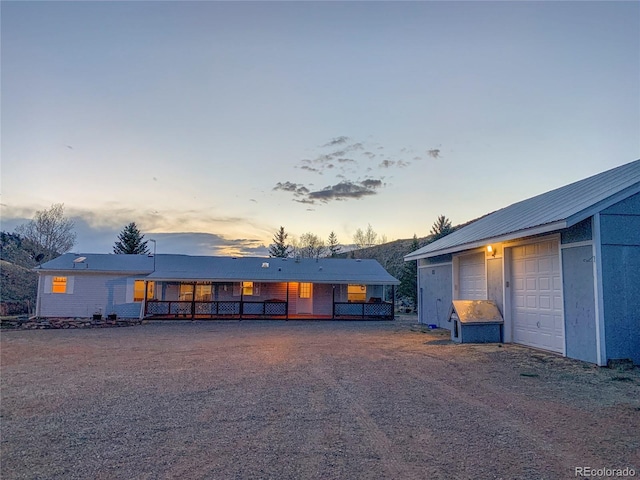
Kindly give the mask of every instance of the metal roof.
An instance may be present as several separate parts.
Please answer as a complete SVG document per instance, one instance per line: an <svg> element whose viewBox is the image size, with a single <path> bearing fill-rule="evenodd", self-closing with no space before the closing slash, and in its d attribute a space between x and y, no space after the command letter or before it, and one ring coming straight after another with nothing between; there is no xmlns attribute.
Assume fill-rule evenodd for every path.
<svg viewBox="0 0 640 480"><path fill-rule="evenodd" d="M514 204L485 216L458 230L405 256L405 261L451 253L482 246L490 242L505 241L528 236L552 232L569 227L630 196L640 192L640 159Z"/></svg>
<svg viewBox="0 0 640 480"><path fill-rule="evenodd" d="M154 272L154 257L143 255L87 254L66 254L40 266L37 270L70 272L79 270L104 273L123 272L143 275L150 280L163 281L195 281L200 280L224 282L252 281L271 282L296 281L318 283L338 283L398 285L399 281L388 273L375 259L336 259L332 258L306 259L281 258L193 256L172 254L159 254L155 256L155 270ZM81 263L73 263L79 257L86 257Z"/></svg>
<svg viewBox="0 0 640 480"><path fill-rule="evenodd" d="M153 270L153 257L145 255L94 254L84 254L66 253L35 268L36 271L79 271L113 273L117 272L132 273L151 273Z"/></svg>

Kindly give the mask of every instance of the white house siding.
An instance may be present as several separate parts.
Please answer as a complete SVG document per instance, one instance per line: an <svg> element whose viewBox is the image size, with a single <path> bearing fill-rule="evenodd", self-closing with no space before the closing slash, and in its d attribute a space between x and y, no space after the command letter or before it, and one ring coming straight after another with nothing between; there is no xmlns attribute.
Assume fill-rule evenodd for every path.
<svg viewBox="0 0 640 480"><path fill-rule="evenodd" d="M128 281L131 277L119 275L99 274L94 273L88 274L73 272L73 276L60 274L59 276L73 277L73 293L58 294L46 292L46 282L40 282L39 303L39 315L43 317L78 317L87 318L97 313L108 315L114 313L123 318L138 318L140 311L140 302L127 302L127 291Z"/></svg>

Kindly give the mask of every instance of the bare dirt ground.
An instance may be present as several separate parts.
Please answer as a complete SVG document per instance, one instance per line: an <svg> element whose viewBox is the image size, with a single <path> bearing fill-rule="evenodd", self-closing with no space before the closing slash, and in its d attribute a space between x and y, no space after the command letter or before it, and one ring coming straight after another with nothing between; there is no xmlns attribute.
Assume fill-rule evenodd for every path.
<svg viewBox="0 0 640 480"><path fill-rule="evenodd" d="M640 372L611 370L512 345L461 345L449 343L446 331L429 331L407 318L391 322L307 322L300 321L158 322L127 328L74 330L5 331L1 336L1 477L40 479L451 479L576 479L575 467L633 469L640 477Z"/></svg>

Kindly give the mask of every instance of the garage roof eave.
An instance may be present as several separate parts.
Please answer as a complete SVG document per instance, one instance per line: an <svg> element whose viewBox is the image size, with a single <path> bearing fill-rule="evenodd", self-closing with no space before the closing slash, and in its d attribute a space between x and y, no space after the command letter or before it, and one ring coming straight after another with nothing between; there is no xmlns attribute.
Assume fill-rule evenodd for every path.
<svg viewBox="0 0 640 480"><path fill-rule="evenodd" d="M411 261L443 255L455 253L482 247L492 243L498 243L544 234L551 233L567 227L567 220L563 220L529 229L521 230L502 235L480 239L475 241L463 244L430 251L425 251L421 252L417 251L404 257L404 261Z"/></svg>

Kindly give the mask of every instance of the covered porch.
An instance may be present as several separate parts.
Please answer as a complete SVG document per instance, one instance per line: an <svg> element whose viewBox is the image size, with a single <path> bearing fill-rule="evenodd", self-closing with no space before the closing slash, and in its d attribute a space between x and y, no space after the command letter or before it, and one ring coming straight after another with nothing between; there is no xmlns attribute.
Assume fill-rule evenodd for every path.
<svg viewBox="0 0 640 480"><path fill-rule="evenodd" d="M249 281L227 282L205 281L157 281L141 280L137 286L138 294L144 297L141 310L141 318L150 319L275 319L372 320L393 320L395 308L395 285L318 283L306 282L265 282Z"/></svg>

